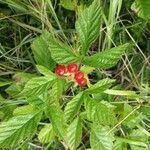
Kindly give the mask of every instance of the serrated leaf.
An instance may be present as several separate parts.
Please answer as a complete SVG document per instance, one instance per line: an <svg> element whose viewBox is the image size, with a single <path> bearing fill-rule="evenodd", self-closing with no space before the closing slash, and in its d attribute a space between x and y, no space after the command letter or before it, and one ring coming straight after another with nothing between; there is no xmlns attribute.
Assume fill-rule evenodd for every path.
<svg viewBox="0 0 150 150"><path fill-rule="evenodd" d="M47 111L46 109L46 113L50 120L54 130L56 134L57 135L62 139L64 140L65 138L66 133L66 129L64 119L63 113L59 106L58 105L54 105L56 104L48 106Z"/></svg>
<svg viewBox="0 0 150 150"><path fill-rule="evenodd" d="M117 137L118 136L115 137L117 141L118 140L121 142L128 143L130 146L131 148L132 146L140 149L140 148L143 149L148 150L148 145L142 141L139 141L141 140L134 138L136 139L132 138L127 137L129 138ZM133 148L133 150L134 150L134 149Z"/></svg>
<svg viewBox="0 0 150 150"><path fill-rule="evenodd" d="M100 52L97 53L91 56L88 56L84 58L83 62L84 64L92 67L104 69L112 67L117 64L117 63L121 57L122 56L129 45L130 44L125 44L120 46L112 48L111 49Z"/></svg>
<svg viewBox="0 0 150 150"><path fill-rule="evenodd" d="M32 114L17 116L12 118L6 122L2 122L0 125L0 147L3 148L8 148L13 147L26 138L30 138L34 133L36 130L38 123L39 122L41 117L41 113L35 113L37 114Z"/></svg>
<svg viewBox="0 0 150 150"><path fill-rule="evenodd" d="M117 120L116 119L115 114L112 108L111 108L105 104L97 101L89 97L89 99L88 97L85 101L85 106L87 117L90 121L96 122L102 125L107 126L105 125L110 126L114 126Z"/></svg>
<svg viewBox="0 0 150 150"><path fill-rule="evenodd" d="M55 104L59 104L59 101L62 95L63 91L63 84L62 79L59 79L59 78L55 80L53 84L52 88L49 92L50 97L50 101L52 104L52 100Z"/></svg>
<svg viewBox="0 0 150 150"><path fill-rule="evenodd" d="M90 94L97 93L102 93L103 92L111 86L113 82L114 82L116 81L111 79L107 78L105 79L103 79L99 81L95 84L91 86L86 90L84 91L87 93L92 93Z"/></svg>
<svg viewBox="0 0 150 150"><path fill-rule="evenodd" d="M76 150L78 146L81 142L82 134L82 124L80 119L78 118L76 118L69 126L67 130L67 142L69 146L70 150Z"/></svg>
<svg viewBox="0 0 150 150"><path fill-rule="evenodd" d="M14 117L15 116L22 115L30 114L34 113L38 111L34 106L30 105L25 105L23 106L17 107L13 112Z"/></svg>
<svg viewBox="0 0 150 150"><path fill-rule="evenodd" d="M84 105L86 112L87 119L91 121L94 121L95 117L96 110L97 106L97 104L94 100L89 97L86 97L84 100Z"/></svg>
<svg viewBox="0 0 150 150"><path fill-rule="evenodd" d="M66 107L65 108L64 114L65 112L64 116L65 114L65 119L67 122L71 122L72 121L79 110L82 104L83 100L83 92L81 92L75 96L70 102L68 102Z"/></svg>
<svg viewBox="0 0 150 150"><path fill-rule="evenodd" d="M23 90L23 91L19 94L27 97L32 97L40 95L43 93L51 86L52 82L55 78L53 77L49 78L45 77L35 77L37 78L32 78L32 79L28 81Z"/></svg>
<svg viewBox="0 0 150 150"><path fill-rule="evenodd" d="M117 120L116 119L115 114L112 109L111 109L104 104L100 103L98 103L96 109L95 117L95 121L99 123L100 124L105 125L114 126Z"/></svg>
<svg viewBox="0 0 150 150"><path fill-rule="evenodd" d="M45 67L40 65L36 65L37 68L40 73L49 78L57 78L56 74L55 74Z"/></svg>
<svg viewBox="0 0 150 150"><path fill-rule="evenodd" d="M55 65L56 65L53 59L52 59L50 51L48 49L49 45L49 41L51 38L51 34L47 32L44 32L41 36L37 37L33 42L31 46L34 56L34 58L37 64L40 65L45 66L47 68L52 69L50 70L54 69Z"/></svg>
<svg viewBox="0 0 150 150"><path fill-rule="evenodd" d="M27 99L28 103L32 105L32 106L40 109L45 107L47 103L48 97L47 96L47 92L45 92L40 95L38 95L34 97L28 97Z"/></svg>
<svg viewBox="0 0 150 150"><path fill-rule="evenodd" d="M46 144L44 143L49 143L53 141L55 137L55 133L54 132L51 124L48 124L46 125L41 129L39 133L38 138L40 142Z"/></svg>
<svg viewBox="0 0 150 150"><path fill-rule="evenodd" d="M101 126L98 124L93 124L91 129L90 140L90 144L93 150L112 150L113 148L113 141L114 139L112 134L108 134L109 129L110 131L109 127Z"/></svg>
<svg viewBox="0 0 150 150"><path fill-rule="evenodd" d="M114 149L112 150L127 150L127 144L121 141L117 140L116 140L114 144Z"/></svg>
<svg viewBox="0 0 150 150"><path fill-rule="evenodd" d="M131 8L134 12L135 10L135 14L136 12L138 16L144 19L149 20L150 18L150 8L149 10L150 6L150 1L148 0L134 0L136 1L132 4Z"/></svg>
<svg viewBox="0 0 150 150"><path fill-rule="evenodd" d="M99 36L101 20L101 4L100 0L94 0L94 1L89 8L85 9L81 14L78 19L76 23L76 28L79 38L82 47L81 52L84 56L85 55L91 45L96 39Z"/></svg>
<svg viewBox="0 0 150 150"><path fill-rule="evenodd" d="M52 58L59 64L67 64L75 62L78 62L79 60L79 58L73 50L67 45L63 43L54 37L52 35L49 41L49 49L51 53Z"/></svg>

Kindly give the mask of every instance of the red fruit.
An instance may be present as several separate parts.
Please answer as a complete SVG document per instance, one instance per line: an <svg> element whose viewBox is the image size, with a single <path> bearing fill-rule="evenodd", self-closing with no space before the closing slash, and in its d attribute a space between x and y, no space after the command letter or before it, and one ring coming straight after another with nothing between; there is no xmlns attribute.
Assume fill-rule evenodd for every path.
<svg viewBox="0 0 150 150"><path fill-rule="evenodd" d="M62 65L58 65L56 69L55 68L55 73L60 76L63 76L66 72L66 67Z"/></svg>
<svg viewBox="0 0 150 150"><path fill-rule="evenodd" d="M82 78L78 80L77 81L78 85L82 87L86 85L87 83L87 79L86 78Z"/></svg>
<svg viewBox="0 0 150 150"><path fill-rule="evenodd" d="M78 80L84 77L84 73L80 71L79 71L77 72L76 72L74 77L77 81Z"/></svg>
<svg viewBox="0 0 150 150"><path fill-rule="evenodd" d="M78 68L77 64L70 64L67 66L68 72L73 73L75 73L78 69Z"/></svg>

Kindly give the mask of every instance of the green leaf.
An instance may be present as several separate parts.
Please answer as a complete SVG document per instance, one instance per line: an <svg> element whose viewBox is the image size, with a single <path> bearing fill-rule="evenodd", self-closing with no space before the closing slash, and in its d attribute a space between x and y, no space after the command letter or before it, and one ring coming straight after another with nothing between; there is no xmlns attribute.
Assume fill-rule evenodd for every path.
<svg viewBox="0 0 150 150"><path fill-rule="evenodd" d="M111 95L124 96L137 96L135 91L131 91L127 90L125 91L121 90L117 90L109 89L104 92L105 93Z"/></svg>
<svg viewBox="0 0 150 150"><path fill-rule="evenodd" d="M67 142L69 146L70 150L76 150L78 146L81 142L82 134L82 124L80 119L78 118L76 118L69 126L67 130Z"/></svg>
<svg viewBox="0 0 150 150"><path fill-rule="evenodd" d="M35 113L37 114L32 114L17 116L12 118L6 122L2 122L0 125L0 148L8 148L13 147L26 138L31 138L34 133L35 132L39 121L40 121L41 117L41 113Z"/></svg>
<svg viewBox="0 0 150 150"><path fill-rule="evenodd" d="M82 48L81 51L82 54L85 55L92 43L96 40L99 35L100 30L101 18L101 4L100 0L94 0L94 1L89 8L85 9L81 14L78 19L76 23L76 28L79 38Z"/></svg>
<svg viewBox="0 0 150 150"><path fill-rule="evenodd" d="M45 67L40 65L36 65L37 68L40 73L49 78L57 78L56 74L55 74Z"/></svg>
<svg viewBox="0 0 150 150"><path fill-rule="evenodd" d="M54 69L56 64L55 63L51 56L51 54L49 50L48 49L50 43L49 42L51 38L51 34L47 32L44 32L41 36L36 38L33 42L31 46L34 56L34 58L37 64L40 65L45 66L47 68L52 69L50 70Z"/></svg>
<svg viewBox="0 0 150 150"><path fill-rule="evenodd" d="M79 60L79 58L73 50L72 48L67 45L63 43L54 37L51 36L50 40L49 38L49 49L51 53L52 58L59 64L67 64L75 62L78 62Z"/></svg>
<svg viewBox="0 0 150 150"><path fill-rule="evenodd" d="M129 139L130 137L133 141L134 140L136 141L132 143L131 141L130 145L131 149L134 150L134 148L137 149L138 149L138 148L142 150L143 149L147 149L148 150L148 144L149 140L148 142L150 136L146 134L140 130L139 129L136 129L132 130L132 131L129 136Z"/></svg>
<svg viewBox="0 0 150 150"><path fill-rule="evenodd" d="M37 108L40 109L42 108L43 110L46 105L48 100L47 92L45 92L43 93L40 95L39 95L32 97L28 97L27 99L28 103L32 105L32 106Z"/></svg>
<svg viewBox="0 0 150 150"><path fill-rule="evenodd" d="M22 72L17 72L13 75L12 79L13 77L13 82L5 91L11 96L16 98L18 94L22 91L26 83L34 77L37 77L35 76L37 75L28 73Z"/></svg>
<svg viewBox="0 0 150 150"><path fill-rule="evenodd" d="M93 94L94 93L102 93L103 92L111 86L113 82L114 82L116 81L108 78L104 79L103 79L99 81L95 84L91 86L86 90L84 91L87 93Z"/></svg>
<svg viewBox="0 0 150 150"><path fill-rule="evenodd" d="M31 114L37 112L37 110L34 106L30 105L25 105L23 106L17 107L13 112L14 117L15 116L22 115Z"/></svg>
<svg viewBox="0 0 150 150"><path fill-rule="evenodd" d="M110 126L114 126L117 120L116 119L115 114L113 110L113 108L111 108L105 104L101 102L99 102L89 97L89 99L88 97L85 101L85 106L87 117L90 121L96 122L100 124L105 126L106 125Z"/></svg>
<svg viewBox="0 0 150 150"><path fill-rule="evenodd" d="M138 16L144 19L149 20L150 18L150 8L149 10L150 6L150 1L148 0L134 0L136 1L132 4L131 9L136 12Z"/></svg>
<svg viewBox="0 0 150 150"><path fill-rule="evenodd" d="M52 125L55 132L61 139L65 139L66 130L65 125L63 113L59 106L57 105L53 104L55 105L50 105L47 109L46 111L47 115L48 116L50 120Z"/></svg>
<svg viewBox="0 0 150 150"><path fill-rule="evenodd" d="M78 112L82 104L83 100L83 92L81 92L75 96L70 102L68 102L66 107L65 108L65 113L64 111L65 115L65 119L67 122L71 122L74 118L75 116Z"/></svg>
<svg viewBox="0 0 150 150"><path fill-rule="evenodd" d="M45 77L35 77L37 78L32 78L32 79L28 81L23 90L20 94L21 95L28 97L32 97L37 96L43 93L50 88L51 85L53 80L56 78L54 77L49 78Z"/></svg>
<svg viewBox="0 0 150 150"><path fill-rule="evenodd" d="M130 147L134 146L132 147L136 147L136 149L139 148L139 150L142 150L140 149L144 150L143 149L148 150L148 145L144 142L140 140L135 138L136 139L132 138L127 137L129 138L117 137L118 136L115 137L117 141L118 139L119 141L124 143L128 143L130 146ZM133 148L132 150L134 150Z"/></svg>
<svg viewBox="0 0 150 150"><path fill-rule="evenodd" d="M48 124L46 125L41 129L39 133L38 138L41 143L48 143L52 142L55 138L55 133L54 132L51 124Z"/></svg>
<svg viewBox="0 0 150 150"><path fill-rule="evenodd" d="M116 140L114 144L114 150L127 150L127 144L119 140Z"/></svg>
<svg viewBox="0 0 150 150"><path fill-rule="evenodd" d="M100 103L98 103L96 109L95 117L95 121L99 123L99 124L106 125L114 126L117 121L115 115L114 111L107 106L107 105Z"/></svg>
<svg viewBox="0 0 150 150"><path fill-rule="evenodd" d="M113 141L114 139L112 134L108 134L109 129L110 130L109 128L104 126L100 126L99 124L93 124L91 129L90 142L91 146L93 150L112 150L113 148Z"/></svg>
<svg viewBox="0 0 150 150"><path fill-rule="evenodd" d="M7 81L0 81L0 87L4 87L3 86L11 84L13 82Z"/></svg>
<svg viewBox="0 0 150 150"><path fill-rule="evenodd" d="M93 71L95 68L87 66L81 66L80 70L85 73L88 74L92 72L93 72Z"/></svg>
<svg viewBox="0 0 150 150"><path fill-rule="evenodd" d="M88 56L84 58L83 62L84 64L92 67L104 69L112 67L117 64L117 63L121 57L122 56L129 45L130 44L125 44L117 47L111 48L111 49L100 52L97 53L91 56Z"/></svg>
<svg viewBox="0 0 150 150"><path fill-rule="evenodd" d="M64 7L65 9L74 10L77 5L77 4L76 0L66 0L68 1L64 0L60 0L60 5Z"/></svg>
<svg viewBox="0 0 150 150"><path fill-rule="evenodd" d="M55 80L53 84L52 88L49 92L50 97L50 101L52 104L52 100L55 104L59 104L59 101L62 95L63 91L63 84L62 79L59 79L59 78Z"/></svg>

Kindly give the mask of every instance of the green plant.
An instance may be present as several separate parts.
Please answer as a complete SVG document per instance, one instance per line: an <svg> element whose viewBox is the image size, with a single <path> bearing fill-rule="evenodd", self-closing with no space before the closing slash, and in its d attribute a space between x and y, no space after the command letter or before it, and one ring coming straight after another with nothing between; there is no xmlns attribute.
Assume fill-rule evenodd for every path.
<svg viewBox="0 0 150 150"><path fill-rule="evenodd" d="M34 138L36 131L38 131L38 138L41 143L50 143L49 148L51 148L53 142L57 141L61 146L56 149L68 149L75 150L79 148L84 149L90 148L94 150L113 150L126 149L130 148L131 150L140 149L149 149L148 138L150 135L146 128L149 121L147 116L148 110L144 104L148 102L144 94L131 91L125 91L121 89L114 79L106 78L93 82L88 75L97 69L107 69L115 66L124 54L128 54L128 50L131 44L126 43L118 46L91 54L88 53L93 44L99 37L102 24L102 20L103 11L99 0L94 0L94 2L80 14L78 19L76 22L76 30L78 39L76 43L71 44L64 41L60 35L46 31L34 40L31 46L36 64L38 74L20 73L16 73L13 77L14 83L2 81L2 86L10 84L10 86L5 90L13 100L10 104L5 102L3 98L0 99L1 107L8 108L9 111L2 109L1 113L4 121L0 125L0 148L19 148L25 147L26 143ZM79 87L73 82L69 75L65 76L66 70L66 66L68 66L68 72L74 74L77 81L81 84L81 79L87 79L87 86ZM76 72L77 70L77 65L82 72ZM133 100L135 105L129 105ZM80 78L76 73L80 73L81 77ZM9 114L6 119L5 114ZM21 143L20 147L17 146ZM16 103L21 105L16 105Z"/></svg>

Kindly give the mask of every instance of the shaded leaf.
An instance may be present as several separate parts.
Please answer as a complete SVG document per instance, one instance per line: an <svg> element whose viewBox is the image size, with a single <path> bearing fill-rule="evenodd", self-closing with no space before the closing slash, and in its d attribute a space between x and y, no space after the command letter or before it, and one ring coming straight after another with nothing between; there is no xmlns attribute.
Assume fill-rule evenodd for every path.
<svg viewBox="0 0 150 150"><path fill-rule="evenodd" d="M63 43L54 37L52 35L49 41L49 49L51 53L52 58L59 64L68 64L74 62L78 62L79 60L79 58L73 50L67 45Z"/></svg>
<svg viewBox="0 0 150 150"><path fill-rule="evenodd" d="M47 32L44 32L41 36L37 37L33 42L31 46L34 56L34 58L37 64L40 65L45 66L47 68L52 69L50 70L54 69L55 65L56 65L53 59L52 59L50 51L48 50L49 44L49 42L51 38L51 34Z"/></svg>
<svg viewBox="0 0 150 150"><path fill-rule="evenodd" d="M136 1L132 4L131 8L134 12L135 10L135 14L136 12L138 16L144 19L149 20L150 18L150 8L149 10L150 6L150 1L148 0L134 0Z"/></svg>

